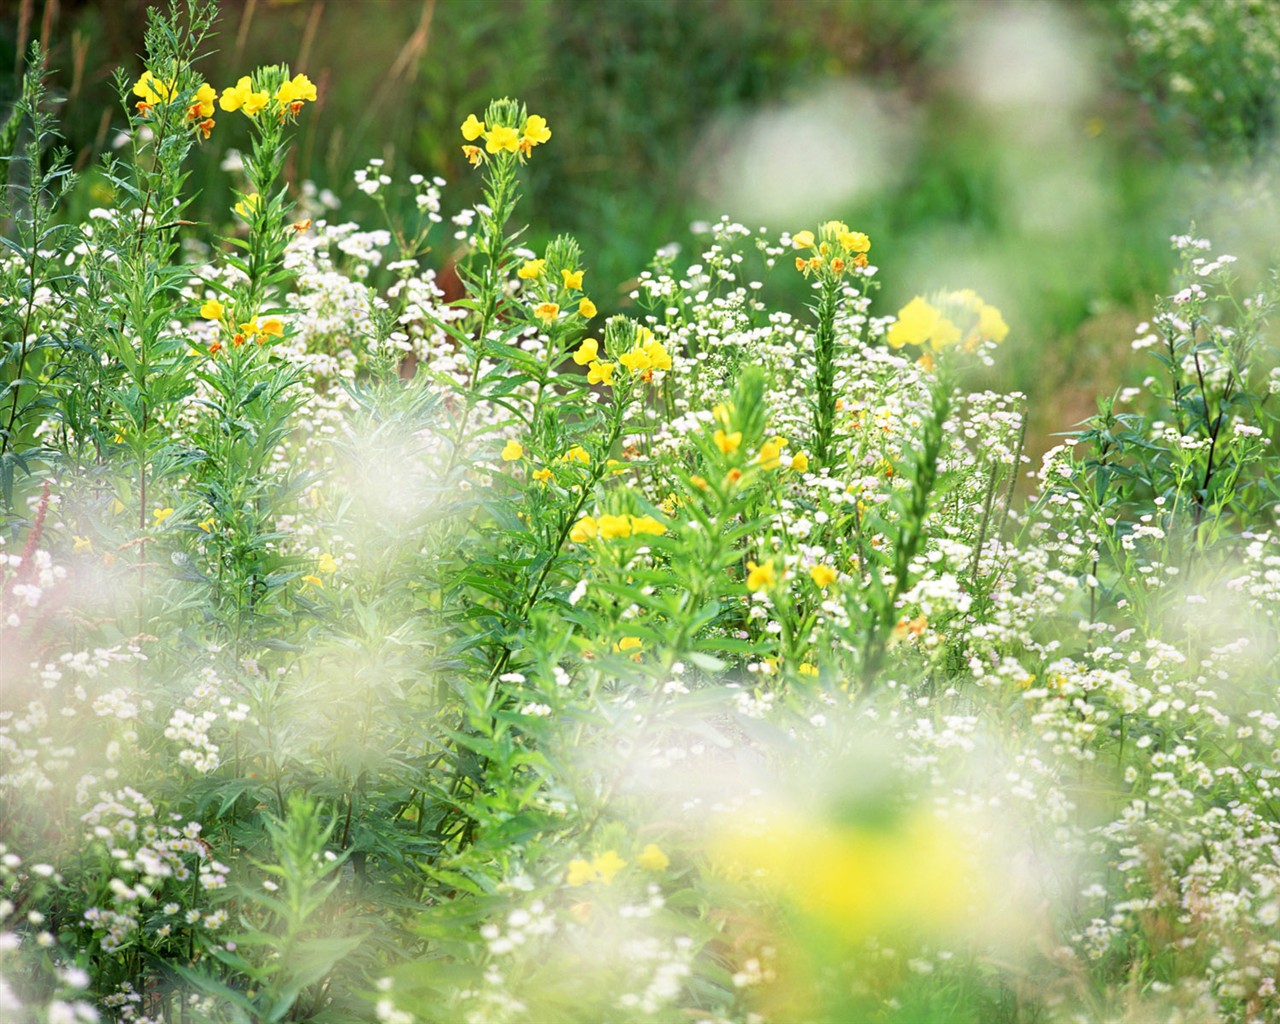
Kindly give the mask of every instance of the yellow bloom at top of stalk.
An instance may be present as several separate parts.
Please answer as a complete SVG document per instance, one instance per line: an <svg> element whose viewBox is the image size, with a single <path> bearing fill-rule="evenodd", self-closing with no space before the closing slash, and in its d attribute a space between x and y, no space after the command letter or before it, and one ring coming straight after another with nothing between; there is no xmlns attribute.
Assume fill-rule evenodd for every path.
<svg viewBox="0 0 1280 1024"><path fill-rule="evenodd" d="M540 277L545 271L546 259L532 259L525 262L517 271L517 277L523 280L534 280Z"/></svg>
<svg viewBox="0 0 1280 1024"><path fill-rule="evenodd" d="M224 89L219 100L220 107L227 112L241 111L247 116L253 117L268 105L271 96L264 90L254 90L250 76L242 76L234 86Z"/></svg>
<svg viewBox="0 0 1280 1024"><path fill-rule="evenodd" d="M565 288L572 289L581 290L585 270L571 271L563 268L561 272Z"/></svg>
<svg viewBox="0 0 1280 1024"><path fill-rule="evenodd" d="M831 220L820 225L817 234L808 230L796 232L792 237L793 247L799 249L815 249L815 254L809 257L797 256L795 260L796 269L807 277L811 273L821 273L829 279L836 279L853 268L866 267L868 263L867 254L871 246L870 238L863 232L850 230L847 224L841 221Z"/></svg>
<svg viewBox="0 0 1280 1024"><path fill-rule="evenodd" d="M504 461L516 461L522 458L524 453L524 449L520 443L514 439L511 439L506 442L501 452L501 456Z"/></svg>
<svg viewBox="0 0 1280 1024"><path fill-rule="evenodd" d="M528 116L522 133L521 148L526 150L549 140L552 134L545 119L539 115L534 114Z"/></svg>
<svg viewBox="0 0 1280 1024"><path fill-rule="evenodd" d="M284 82L277 91L276 98L281 107L290 107L295 114L300 108L302 102L307 101L315 102L317 98L317 92L314 83L304 74L299 73L291 79Z"/></svg>
<svg viewBox="0 0 1280 1024"><path fill-rule="evenodd" d="M477 118L474 114L469 114L467 118L461 126L461 132L465 140L472 142L483 135L485 131L485 123Z"/></svg>
<svg viewBox="0 0 1280 1024"><path fill-rule="evenodd" d="M488 155L495 156L505 153L514 154L521 163L529 156L533 148L549 140L552 134L544 117L536 114L524 114L518 104L510 100L501 100L490 104L484 120L470 113L460 127L464 139L468 144L484 139L484 149L474 145L463 145L463 151L470 164L477 166L487 161Z"/></svg>
<svg viewBox="0 0 1280 1024"><path fill-rule="evenodd" d="M496 126L484 134L486 144L485 149L487 153L496 154L505 151L513 153L518 153L520 146L520 134L516 128L505 126Z"/></svg>

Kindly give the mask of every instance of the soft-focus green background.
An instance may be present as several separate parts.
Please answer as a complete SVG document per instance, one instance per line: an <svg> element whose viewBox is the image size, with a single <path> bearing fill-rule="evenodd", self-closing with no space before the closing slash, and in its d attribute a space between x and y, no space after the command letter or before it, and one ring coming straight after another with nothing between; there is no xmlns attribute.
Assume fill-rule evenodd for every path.
<svg viewBox="0 0 1280 1024"><path fill-rule="evenodd" d="M379 227L371 202L352 189L352 172L377 155L401 181L413 171L446 176L445 216L478 199L476 177L461 158L458 125L495 95L514 94L547 118L555 135L530 163L525 211L534 245L562 230L577 234L588 253L589 283L603 313L626 305L627 283L666 242L689 244L688 223L726 214L751 226L797 230L835 216L870 234L884 283L879 313L891 313L918 291L970 286L1003 308L1013 331L989 383L1031 393L1037 434L1066 427L1092 412L1093 398L1137 372L1127 341L1169 276L1168 235L1196 227L1258 274L1280 226L1272 193L1280 6L1267 0L1039 0L274 0L228 0L205 76L220 89L259 64L285 60L317 81L321 101L306 112L290 173L295 182L308 177L344 198L343 216ZM0 28L0 103L8 104L18 76L12 57L22 41L42 37L51 48L69 145L86 176L80 202L93 202L91 167L123 118L110 73L120 64L135 76L146 4L140 0L8 0ZM247 140L245 125L224 114L192 177L204 194L203 218L217 226L232 202L220 155ZM768 285L774 300L799 306L805 299L799 278L780 267ZM442 230L433 259L444 261L453 242Z"/></svg>

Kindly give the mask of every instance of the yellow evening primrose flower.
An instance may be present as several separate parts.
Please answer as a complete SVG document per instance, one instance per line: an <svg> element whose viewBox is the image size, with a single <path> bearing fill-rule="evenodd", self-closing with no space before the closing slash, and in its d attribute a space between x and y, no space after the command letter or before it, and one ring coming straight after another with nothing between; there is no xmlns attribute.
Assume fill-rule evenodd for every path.
<svg viewBox="0 0 1280 1024"><path fill-rule="evenodd" d="M240 110L247 116L254 116L266 106L270 98L266 91L254 91L250 76L242 76L235 85L224 90L218 103L224 111L231 112Z"/></svg>
<svg viewBox="0 0 1280 1024"><path fill-rule="evenodd" d="M809 467L809 459L806 453L800 452L792 456L791 464L791 468L798 473L806 473Z"/></svg>
<svg viewBox="0 0 1280 1024"><path fill-rule="evenodd" d="M765 469L773 469L778 467L781 463L780 455L787 442L786 438L775 436L762 444L757 457L758 463Z"/></svg>
<svg viewBox="0 0 1280 1024"><path fill-rule="evenodd" d="M555 321L559 314L560 307L556 303L544 302L534 308L533 313L535 317L547 323Z"/></svg>
<svg viewBox="0 0 1280 1024"><path fill-rule="evenodd" d="M815 239L814 232L807 230L803 230L792 235L793 243L793 247L798 248L808 248L813 246Z"/></svg>
<svg viewBox="0 0 1280 1024"><path fill-rule="evenodd" d="M928 339L934 351L939 352L945 348L958 342L961 336L959 327L947 318L939 318L930 332Z"/></svg>
<svg viewBox="0 0 1280 1024"><path fill-rule="evenodd" d="M215 525L215 517L210 516L196 524L204 533L211 533L214 525Z"/></svg>
<svg viewBox="0 0 1280 1024"><path fill-rule="evenodd" d="M485 130L485 123L477 118L474 114L469 114L467 118L461 126L461 132L465 140L469 142L473 142L484 134Z"/></svg>
<svg viewBox="0 0 1280 1024"><path fill-rule="evenodd" d="M631 374L638 374L651 368L651 360L648 354L641 348L636 348L619 356L619 361Z"/></svg>
<svg viewBox="0 0 1280 1024"><path fill-rule="evenodd" d="M164 508L157 508L153 510L153 515L156 525L162 523L170 517L175 512L171 506Z"/></svg>
<svg viewBox="0 0 1280 1024"><path fill-rule="evenodd" d="M545 269L546 259L532 259L525 262L517 271L517 277L524 280L534 280L541 276Z"/></svg>
<svg viewBox="0 0 1280 1024"><path fill-rule="evenodd" d="M549 482L552 478L552 472L548 469L544 468L533 471L532 477L540 482L545 483Z"/></svg>
<svg viewBox="0 0 1280 1024"><path fill-rule="evenodd" d="M207 83L202 83L197 90L193 102L188 111L188 120L197 120L211 118L215 111L215 105L218 95L215 89Z"/></svg>
<svg viewBox="0 0 1280 1024"><path fill-rule="evenodd" d="M565 880L567 885L574 887L580 886L596 880L599 875L590 862L583 859L575 859L569 862Z"/></svg>
<svg viewBox="0 0 1280 1024"><path fill-rule="evenodd" d="M845 252L850 253L865 253L869 251L871 244L869 237L864 232L852 231L843 231L838 234L838 240Z"/></svg>
<svg viewBox="0 0 1280 1024"><path fill-rule="evenodd" d="M260 197L258 193L254 192L245 196L241 202L237 203L233 209L238 214L247 220L252 219L252 215L257 211L260 205Z"/></svg>
<svg viewBox="0 0 1280 1024"><path fill-rule="evenodd" d="M640 638L632 636L627 636L622 638L613 645L613 653L625 653L629 651L638 651L644 646ZM637 660L639 656L635 656Z"/></svg>
<svg viewBox="0 0 1280 1024"><path fill-rule="evenodd" d="M627 862L621 859L614 850L609 850L592 860L592 866L605 884L609 884L621 868L625 867ZM624 638L624 642L636 638Z"/></svg>
<svg viewBox="0 0 1280 1024"><path fill-rule="evenodd" d="M667 527L654 517L647 515L639 517L630 516L631 532L636 535L645 534L659 536L667 533Z"/></svg>
<svg viewBox="0 0 1280 1024"><path fill-rule="evenodd" d="M599 343L597 339L589 337L583 339L573 356L573 360L577 365L584 366L596 361L599 353Z"/></svg>
<svg viewBox="0 0 1280 1024"><path fill-rule="evenodd" d="M173 100L175 92L175 83L163 81L154 77L148 69L143 72L139 79L132 88L133 94L140 97L141 101L138 105L140 109Z"/></svg>
<svg viewBox="0 0 1280 1024"><path fill-rule="evenodd" d="M656 370L670 371L672 367L672 363L670 355L660 341L653 339L645 343L643 347L651 362L651 367Z"/></svg>
<svg viewBox="0 0 1280 1024"><path fill-rule="evenodd" d="M495 154L505 150L514 153L519 151L520 134L514 127L496 126L484 134L486 144L485 148L488 153Z"/></svg>
<svg viewBox="0 0 1280 1024"><path fill-rule="evenodd" d="M258 327L260 335L267 336L283 337L284 326L282 321L278 318L271 317L261 321Z"/></svg>
<svg viewBox="0 0 1280 1024"><path fill-rule="evenodd" d="M581 290L582 286L583 278L585 271L581 270L577 271L571 271L563 268L562 273L565 288Z"/></svg>
<svg viewBox="0 0 1280 1024"><path fill-rule="evenodd" d="M93 553L93 547L91 539L75 535L73 535L74 553Z"/></svg>
<svg viewBox="0 0 1280 1024"><path fill-rule="evenodd" d="M569 538L572 542L580 544L597 537L599 532L597 520L592 516L588 515L581 518L571 529Z"/></svg>
<svg viewBox="0 0 1280 1024"><path fill-rule="evenodd" d="M580 445L573 445L561 458L562 461L575 461L584 464L590 464L590 453Z"/></svg>
<svg viewBox="0 0 1280 1024"><path fill-rule="evenodd" d="M776 574L772 562L766 562L760 565L753 561L747 561L748 574L746 582L747 589L752 592L771 587L776 583Z"/></svg>
<svg viewBox="0 0 1280 1024"><path fill-rule="evenodd" d="M834 582L838 577L838 572L833 568L829 566L821 564L817 564L810 568L810 575L813 582L818 588L825 588Z"/></svg>
<svg viewBox="0 0 1280 1024"><path fill-rule="evenodd" d="M594 362L589 365L588 383L592 385L602 383L608 386L613 386L613 373L616 364L612 362Z"/></svg>
<svg viewBox="0 0 1280 1024"><path fill-rule="evenodd" d="M819 669L814 665L810 663L802 663L798 668L798 674L805 676L819 676Z"/></svg>
<svg viewBox="0 0 1280 1024"><path fill-rule="evenodd" d="M578 308L579 315L585 319L590 319L596 316L597 312L597 308L593 302L588 298L584 297L579 303Z"/></svg>
<svg viewBox="0 0 1280 1024"><path fill-rule="evenodd" d="M728 455L734 451L740 446L743 434L739 431L728 433L722 430L716 430L713 436L713 440L716 445L723 454Z"/></svg>
<svg viewBox="0 0 1280 1024"><path fill-rule="evenodd" d="M336 561L330 553L326 552L321 554L318 564L318 571L324 573L334 573L339 569Z"/></svg>
<svg viewBox="0 0 1280 1024"><path fill-rule="evenodd" d="M515 461L523 457L524 451L522 445L514 439L510 439L506 443L501 452L501 456L504 461Z"/></svg>
<svg viewBox="0 0 1280 1024"><path fill-rule="evenodd" d="M999 309L991 305L983 304L980 310L977 330L980 335L998 344L1004 340L1010 330L1004 320Z"/></svg>
<svg viewBox="0 0 1280 1024"><path fill-rule="evenodd" d="M606 540L629 537L632 532L631 520L626 515L620 516L605 514L600 517L598 521L599 536Z"/></svg>
<svg viewBox="0 0 1280 1024"><path fill-rule="evenodd" d="M938 310L921 297L917 296L899 310L897 319L889 328L886 340L890 347L898 348L908 345L922 345L928 340L941 316Z"/></svg>
<svg viewBox="0 0 1280 1024"><path fill-rule="evenodd" d="M545 119L539 115L533 114L528 116L523 130L523 140L530 146L541 144L549 140L552 134Z"/></svg>
<svg viewBox="0 0 1280 1024"><path fill-rule="evenodd" d="M461 149L469 163L473 166L479 166L482 162L484 158L482 148L472 145L463 145Z"/></svg>
<svg viewBox="0 0 1280 1024"><path fill-rule="evenodd" d="M304 101L316 102L317 96L316 87L306 75L301 73L296 75L290 80L283 83L277 91L276 99L282 106L299 105Z"/></svg>
<svg viewBox="0 0 1280 1024"><path fill-rule="evenodd" d="M323 588L324 585L322 579L314 575L309 574L301 577L302 580L307 583L319 588Z"/></svg>
<svg viewBox="0 0 1280 1024"><path fill-rule="evenodd" d="M222 319L225 310L221 302L216 299L209 299L200 307L200 316L205 319L218 321Z"/></svg>
<svg viewBox="0 0 1280 1024"><path fill-rule="evenodd" d="M666 870L670 863L669 857L655 844L649 842L636 858L636 863L641 867L653 871L661 871Z"/></svg>

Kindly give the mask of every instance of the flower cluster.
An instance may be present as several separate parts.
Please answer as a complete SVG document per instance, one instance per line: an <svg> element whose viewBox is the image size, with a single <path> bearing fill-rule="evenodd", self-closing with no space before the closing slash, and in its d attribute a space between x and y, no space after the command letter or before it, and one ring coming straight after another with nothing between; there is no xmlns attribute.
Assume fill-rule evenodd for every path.
<svg viewBox="0 0 1280 1024"><path fill-rule="evenodd" d="M519 119L519 123L503 123L492 115L485 121L470 113L459 129L467 143L461 149L472 166L479 166L493 156L504 153L514 156L522 162L531 154L533 148L549 140L552 134L544 117L536 114L530 114ZM485 142L483 149L474 143L481 139Z"/></svg>
<svg viewBox="0 0 1280 1024"><path fill-rule="evenodd" d="M983 340L999 344L1008 335L1008 328L999 309L985 302L970 289L946 293L935 305L918 296L899 311L896 320L888 329L886 340L891 348L900 348L909 345L928 346L936 353L959 344L967 351L973 351Z"/></svg>
<svg viewBox="0 0 1280 1024"><path fill-rule="evenodd" d="M850 230L844 222L832 220L820 225L817 235L808 230L803 230L792 236L792 244L795 249L812 251L810 256L796 256L795 268L807 277L811 274L818 274L836 279L854 270L867 267L871 241L864 232Z"/></svg>

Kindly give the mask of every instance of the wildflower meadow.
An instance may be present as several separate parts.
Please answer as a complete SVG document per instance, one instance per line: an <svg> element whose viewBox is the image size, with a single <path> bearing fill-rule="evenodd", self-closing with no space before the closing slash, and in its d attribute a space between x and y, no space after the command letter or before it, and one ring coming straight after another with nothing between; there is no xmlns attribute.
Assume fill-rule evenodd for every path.
<svg viewBox="0 0 1280 1024"><path fill-rule="evenodd" d="M619 293L571 235L531 246L526 177L548 150L577 141L512 97L456 112L453 136L484 198L460 209L445 183L371 156L353 182L381 219L357 224L315 184L290 177L296 139L324 97L305 67L246 67L235 82L204 79L218 8L195 0L149 15L143 72L115 76L128 127L97 167L96 205L69 217L78 179L33 45L20 98L0 134L6 150L0 293L0 1012L5 1024L340 1024L817 1024L1263 1024L1280 1021L1280 494L1273 266L1247 266L1191 228L1171 239L1168 294L1109 342L1143 364L1144 383L1100 395L1090 419L1063 423L1043 456L1028 445L1029 398L985 383L1020 329L953 261L950 286L889 306L879 298L878 238L834 218L773 233L721 218L656 254ZM209 223L190 178L192 154L234 131L248 142L221 162L234 200ZM770 300L779 279L808 296L798 310Z"/></svg>

